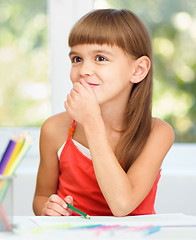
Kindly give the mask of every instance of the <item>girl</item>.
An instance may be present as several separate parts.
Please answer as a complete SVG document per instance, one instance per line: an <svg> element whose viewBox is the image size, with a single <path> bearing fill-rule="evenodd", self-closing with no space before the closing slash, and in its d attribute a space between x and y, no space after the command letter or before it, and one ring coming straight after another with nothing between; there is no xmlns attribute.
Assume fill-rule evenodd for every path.
<svg viewBox="0 0 196 240"><path fill-rule="evenodd" d="M154 204L157 186L160 176L160 168L164 158L174 141L174 134L172 128L165 122L151 116L152 81L152 61L151 42L146 29L140 19L134 14L127 10L119 10L107 9L94 11L86 15L77 22L71 31L69 38L69 45L71 50L69 56L72 64L70 76L73 87L65 102L65 112L52 117L45 121L41 129L40 142L40 164L37 179L37 184L33 204L33 208L36 215L73 215L66 203L71 204L90 215L110 215L119 216L145 214L154 214Z"/></svg>

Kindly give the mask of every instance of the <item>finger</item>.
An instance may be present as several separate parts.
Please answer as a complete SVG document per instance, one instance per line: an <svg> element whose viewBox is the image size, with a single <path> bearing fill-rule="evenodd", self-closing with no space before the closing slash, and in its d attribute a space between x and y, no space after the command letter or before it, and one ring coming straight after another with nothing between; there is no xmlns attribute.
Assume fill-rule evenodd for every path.
<svg viewBox="0 0 196 240"><path fill-rule="evenodd" d="M73 197L71 196L67 196L64 198L65 202L66 202L73 206ZM69 211L69 215L72 215L72 209L68 208L67 209L68 213Z"/></svg>
<svg viewBox="0 0 196 240"><path fill-rule="evenodd" d="M67 101L64 102L64 106L66 110L67 112L68 110L68 106L69 108L68 103Z"/></svg>
<svg viewBox="0 0 196 240"><path fill-rule="evenodd" d="M72 98L70 94L67 95L67 101L66 99L67 105L70 105L72 100Z"/></svg>
<svg viewBox="0 0 196 240"><path fill-rule="evenodd" d="M50 196L49 201L49 202L56 203L63 207L63 204L65 204L65 201L58 196L57 194L54 194Z"/></svg>
<svg viewBox="0 0 196 240"><path fill-rule="evenodd" d="M86 81L82 79L81 78L80 83L85 89L86 89L91 92L92 92L92 90L88 83L86 83Z"/></svg>
<svg viewBox="0 0 196 240"><path fill-rule="evenodd" d="M67 95L67 102L69 105L75 101L77 101L78 97L78 93L74 90L73 89L69 92L71 93Z"/></svg>
<svg viewBox="0 0 196 240"><path fill-rule="evenodd" d="M67 210L67 215L65 216L71 216L73 211L69 208Z"/></svg>
<svg viewBox="0 0 196 240"><path fill-rule="evenodd" d="M73 197L69 195L65 197L64 200L66 202L72 205L73 205Z"/></svg>
<svg viewBox="0 0 196 240"><path fill-rule="evenodd" d="M65 209L64 206L59 205L58 203L48 202L47 207L47 209L51 210L55 212L60 215L64 216L68 215L66 207ZM64 204L65 206L65 203Z"/></svg>
<svg viewBox="0 0 196 240"><path fill-rule="evenodd" d="M68 101L65 101L64 104L65 109L67 113L69 113L70 116L74 119L75 118L71 107L71 102L69 105Z"/></svg>
<svg viewBox="0 0 196 240"><path fill-rule="evenodd" d="M75 98L78 94L80 92L74 89L71 89L70 94L71 98Z"/></svg>
<svg viewBox="0 0 196 240"><path fill-rule="evenodd" d="M45 210L43 215L46 216L61 216L61 214L52 209L47 209Z"/></svg>
<svg viewBox="0 0 196 240"><path fill-rule="evenodd" d="M78 82L73 84L73 89L78 93L83 90L83 86Z"/></svg>
<svg viewBox="0 0 196 240"><path fill-rule="evenodd" d="M61 214L56 211L54 210L56 209L52 209L51 210L50 205L52 202L50 202L49 198L47 202L46 202L44 207L42 211L42 216L60 216Z"/></svg>

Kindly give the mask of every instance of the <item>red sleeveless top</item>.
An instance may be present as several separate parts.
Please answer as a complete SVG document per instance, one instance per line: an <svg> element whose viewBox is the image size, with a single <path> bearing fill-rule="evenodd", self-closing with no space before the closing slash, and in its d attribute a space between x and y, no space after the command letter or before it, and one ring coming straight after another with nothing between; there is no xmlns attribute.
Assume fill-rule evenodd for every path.
<svg viewBox="0 0 196 240"><path fill-rule="evenodd" d="M72 196L73 200L74 206L87 214L93 216L111 216L113 215L98 185L94 171L92 160L88 158L80 152L73 142L72 137L74 131L75 121L73 121L72 126L70 130L69 136L65 144L60 156L60 163L59 167L60 169L59 182L57 194L63 199L68 195ZM160 171L151 190L147 196L135 210L128 215L134 215L155 214L154 205L158 182L160 177ZM77 213L73 212L73 215L78 215Z"/></svg>

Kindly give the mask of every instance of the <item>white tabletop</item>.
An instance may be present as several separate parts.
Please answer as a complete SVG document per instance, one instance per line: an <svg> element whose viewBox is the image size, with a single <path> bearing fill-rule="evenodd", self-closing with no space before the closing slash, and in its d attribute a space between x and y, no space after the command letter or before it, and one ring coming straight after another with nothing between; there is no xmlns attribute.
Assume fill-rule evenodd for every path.
<svg viewBox="0 0 196 240"><path fill-rule="evenodd" d="M95 240L106 239L104 240L111 239L113 240L118 239L157 239L155 240L164 239L169 239L173 240L177 239L196 240L196 216L189 216L181 214L160 214L155 215L151 215L117 218L119 217L91 217L91 219L85 219L81 217L55 217L17 216L12 219L15 226L11 232L0 232L0 240L15 240L46 239L48 240L58 238L58 239L83 240L91 239ZM156 232L149 234L144 229L145 227L150 226L161 227ZM98 225L95 229L87 226ZM133 227L144 230L134 230Z"/></svg>

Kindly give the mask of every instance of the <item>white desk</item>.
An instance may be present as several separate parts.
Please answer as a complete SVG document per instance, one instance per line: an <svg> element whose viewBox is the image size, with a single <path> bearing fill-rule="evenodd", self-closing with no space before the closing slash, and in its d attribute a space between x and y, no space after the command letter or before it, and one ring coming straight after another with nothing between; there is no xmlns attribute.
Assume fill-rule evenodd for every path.
<svg viewBox="0 0 196 240"><path fill-rule="evenodd" d="M14 224L18 225L10 232L0 232L0 240L23 240L38 239L42 240L47 239L57 240L65 239L76 240L74 239L80 240L84 239L87 240L91 239L95 240L105 239L103 240L112 239L112 240L119 239L154 239L158 240L160 239L165 240L169 239L174 240L178 240L182 239L189 240L196 240L196 217L179 214L156 214L158 215L139 216L118 218L112 217L92 217L90 220L79 217L34 217L22 216L14 217ZM144 235L143 232L139 231L140 233L133 231L127 231L127 229L120 229L101 231L99 233L91 229L71 229L66 227L68 223L73 226L90 225L94 224L113 225L132 226L157 225L161 226L160 231L148 235Z"/></svg>

